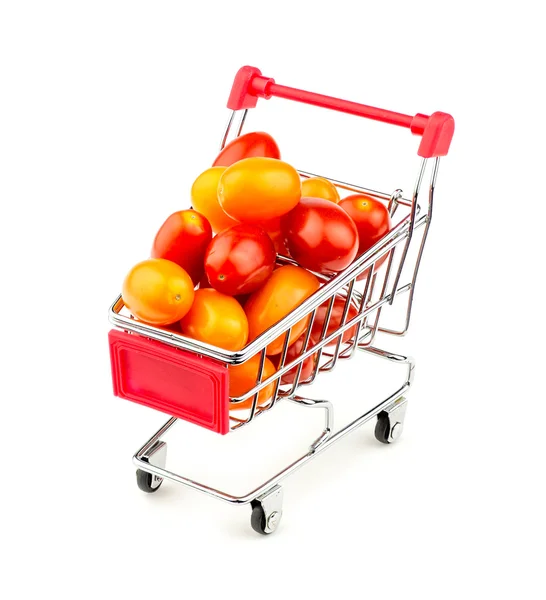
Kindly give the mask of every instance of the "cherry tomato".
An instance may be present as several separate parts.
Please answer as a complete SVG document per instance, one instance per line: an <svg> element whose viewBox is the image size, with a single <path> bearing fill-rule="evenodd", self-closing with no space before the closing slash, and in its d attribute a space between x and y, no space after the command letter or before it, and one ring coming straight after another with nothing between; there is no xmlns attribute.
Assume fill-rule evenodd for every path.
<svg viewBox="0 0 546 600"><path fill-rule="evenodd" d="M190 277L182 267L168 260L155 258L140 262L131 269L123 282L122 297L126 306L136 318L153 325L169 325L181 319L189 311L194 299L194 286Z"/></svg>
<svg viewBox="0 0 546 600"><path fill-rule="evenodd" d="M289 252L281 229L281 217L276 218L258 223L261 228L265 230L271 239L274 245L276 253L285 256L289 256Z"/></svg>
<svg viewBox="0 0 546 600"><path fill-rule="evenodd" d="M196 290L193 305L181 322L181 330L184 335L230 351L234 351L242 349L248 341L248 323L244 311L238 302L233 298L210 288Z"/></svg>
<svg viewBox="0 0 546 600"><path fill-rule="evenodd" d="M359 234L359 247L358 254L359 256L369 249L385 235L389 232L392 226L390 217L387 207L380 201L362 194L355 194L347 197L338 204L352 219L355 223ZM382 264L387 260L389 254L386 254L375 263L374 271L377 271ZM366 278L369 270L367 269L357 278L360 280Z"/></svg>
<svg viewBox="0 0 546 600"><path fill-rule="evenodd" d="M273 242L276 253L282 256L290 257L290 255L288 247L282 231L276 232L268 232L269 236Z"/></svg>
<svg viewBox="0 0 546 600"><path fill-rule="evenodd" d="M338 272L346 268L355 259L358 249L358 233L355 225L346 212L333 202L318 198L303 197L295 208L281 219L282 230L285 236L290 254L300 265L313 271L328 273Z"/></svg>
<svg viewBox="0 0 546 600"><path fill-rule="evenodd" d="M298 382L302 382L308 379L312 374L316 365L318 356L316 353L303 360L303 364ZM293 344L288 348L285 363L286 365L301 356L302 352L303 344L305 341L305 336L303 335ZM298 364L281 377L281 383L286 384L290 384L294 382L299 366ZM307 350L311 349L315 344L314 340L311 337L308 342ZM280 361L280 355L273 357L277 359L277 368Z"/></svg>
<svg viewBox="0 0 546 600"><path fill-rule="evenodd" d="M156 235L153 245L151 254L152 258L163 258L174 262L186 270L196 286L203 275L204 269L203 261L206 249L212 238L212 230L209 222L204 216L194 210L182 210L174 213L167 218Z"/></svg>
<svg viewBox="0 0 546 600"><path fill-rule="evenodd" d="M221 208L232 218L242 222L257 223L276 218L288 212L296 206L301 196L301 183L297 171L287 163L276 159L256 157L244 159L227 168L221 177L218 189L218 196Z"/></svg>
<svg viewBox="0 0 546 600"><path fill-rule="evenodd" d="M228 367L229 373L229 394L231 398L240 396L247 392L256 385L260 364L260 354L256 354L244 363L237 365L231 365ZM262 406L268 403L272 397L275 389L275 381L260 390L258 397L258 406ZM266 357L265 360L262 375L262 381L273 375L277 370L270 359ZM251 408L254 396L240 403L230 404L230 409L235 410Z"/></svg>
<svg viewBox="0 0 546 600"><path fill-rule="evenodd" d="M327 330L325 336L326 337L333 333L340 327L346 300L343 296L337 295L335 298L331 313ZM311 337L317 342L321 339L321 335L328 309L329 300L317 308L311 332ZM344 332L342 342L347 342L355 335L357 326L355 325ZM353 318L358 314L358 310L352 302L349 307L345 322L347 322ZM326 346L335 346L340 336L339 336Z"/></svg>
<svg viewBox="0 0 546 600"><path fill-rule="evenodd" d="M256 157L267 157L277 159L281 158L279 149L274 139L268 134L264 132L253 132L242 135L236 138L228 144L225 147L219 154L213 164L213 166L229 166L236 162L245 158Z"/></svg>
<svg viewBox="0 0 546 600"><path fill-rule="evenodd" d="M335 185L326 179L319 177L313 177L305 180L302 183L302 196L309 197L322 198L337 203L340 201L340 196Z"/></svg>
<svg viewBox="0 0 546 600"><path fill-rule="evenodd" d="M360 255L371 247L390 231L391 227L391 220L386 206L380 201L361 194L354 194L342 199L339 205L351 218L354 222L357 228L359 237L359 243L358 254Z"/></svg>
<svg viewBox="0 0 546 600"><path fill-rule="evenodd" d="M269 278L275 266L276 256L274 245L267 233L259 227L251 224L239 224L218 234L208 246L205 257L205 269L208 280L211 286L224 294L233 295L247 294L256 290Z"/></svg>
<svg viewBox="0 0 546 600"><path fill-rule="evenodd" d="M319 281L315 276L304 269L291 265L286 265L274 271L271 276L263 286L252 294L245 304L245 311L248 318L249 328L249 341L252 341L269 328L275 324L298 306L319 288ZM294 343L305 330L309 321L309 317L304 317L292 327L289 339L289 344ZM267 346L267 355L275 355L282 351L285 335L282 334Z"/></svg>
<svg viewBox="0 0 546 600"><path fill-rule="evenodd" d="M221 207L218 200L218 187L220 179L226 168L224 167L212 167L203 172L195 181L192 186L191 195L193 208L207 218L215 234L238 223L237 221L228 216Z"/></svg>

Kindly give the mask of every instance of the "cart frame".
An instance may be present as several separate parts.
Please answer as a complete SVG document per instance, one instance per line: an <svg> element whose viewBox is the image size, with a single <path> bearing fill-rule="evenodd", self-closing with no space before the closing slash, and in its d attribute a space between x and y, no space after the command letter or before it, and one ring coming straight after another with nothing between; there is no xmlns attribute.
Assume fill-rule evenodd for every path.
<svg viewBox="0 0 546 600"><path fill-rule="evenodd" d="M429 117L419 114L413 117L281 86L251 67L244 67L237 73L228 105L232 110L222 138L221 149L225 146L236 122L235 137L241 136L249 108L255 107L258 98L276 96L326 107L406 127L422 137L419 153L422 158L411 199L404 198L400 188L388 194L322 176L341 189L364 194L386 202L391 216L402 215L389 233L342 272L331 276L317 274L322 283L320 289L288 315L240 351L230 352L160 328L140 323L122 312L124 305L120 295L111 305L108 318L116 328L226 365L239 365L259 353L260 364L255 386L242 396L229 398L229 431L237 430L271 409L282 399L303 407L324 409L325 421L323 431L310 445L308 451L253 490L243 495L233 495L180 475L166 468L167 445L161 438L177 423L178 417L171 417L133 456L139 487L148 492L155 492L166 478L232 504L252 504L251 526L259 533L268 534L276 530L282 515L283 488L278 484L286 477L346 435L376 417L375 435L379 442L391 443L397 440L402 432L407 405L406 395L413 383L415 363L411 357L389 352L373 345L377 332L402 337L409 329L417 277L432 217L433 201L440 158L447 153L453 132L453 119L444 113L435 113ZM309 398L298 393L301 388L314 382L318 374L332 371L339 360L352 358L358 351L405 366L406 373L401 385L378 404L339 429L334 430L334 407L332 401ZM306 317L310 320L300 353L296 359L287 361L289 334L293 325ZM285 336L278 370L268 378L263 378L267 345L280 336ZM396 329L384 326L382 308L392 304L403 296L406 303L403 327ZM325 321L319 341L311 347L310 334L317 308L327 305ZM328 334L333 304L339 297L345 301L339 328ZM425 210L418 203L423 181L429 171L429 182ZM273 384L275 388L271 398L263 405L259 403L259 391ZM314 362L313 373L304 380L301 376L304 362L311 357ZM250 399L251 405L241 418L237 405ZM292 259L278 256L280 264L296 264ZM408 260L410 248L417 249L413 261ZM292 373L292 381L282 383L283 376ZM356 316L348 318L351 305L356 308ZM298 171L302 177L316 176L306 171ZM342 335L349 330L352 334L348 340ZM409 282L401 283L408 270ZM386 261L386 268L381 269L379 261Z"/></svg>

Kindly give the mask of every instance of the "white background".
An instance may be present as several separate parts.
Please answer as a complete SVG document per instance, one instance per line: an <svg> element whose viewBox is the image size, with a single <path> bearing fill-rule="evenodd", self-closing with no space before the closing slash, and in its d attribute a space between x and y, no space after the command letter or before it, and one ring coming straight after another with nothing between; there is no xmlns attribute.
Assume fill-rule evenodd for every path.
<svg viewBox="0 0 546 600"><path fill-rule="evenodd" d="M543 84L545 47L538 2L289 2L2 2L0 12L0 132L2 376L2 465L4 598L308 597L544 598L543 566L545 533L543 344L544 340L544 120ZM435 217L419 281L412 327L406 339L378 339L378 346L415 356L418 362L404 434L398 445L377 445L369 424L286 480L283 522L274 536L259 536L250 529L248 507L232 507L166 481L159 493L146 496L136 488L130 455L164 422L164 416L113 397L110 384L106 310L130 265L146 257L156 229L172 211L189 206L190 183L213 161L228 113L225 104L236 69L248 63L282 83L407 113L445 111L455 115L456 131L451 151L440 167ZM301 168L391 191L399 186L410 193L417 166L417 141L407 131L272 99L249 116L247 130L266 129L277 138L286 159ZM171 468L235 492L242 492L303 451L320 425L320 415L301 415L302 408L283 406L239 434L222 438L188 426L173 432ZM369 405L367 382L379 374L391 388L402 374L367 358L340 369L310 390L314 396L332 398L340 410Z"/></svg>

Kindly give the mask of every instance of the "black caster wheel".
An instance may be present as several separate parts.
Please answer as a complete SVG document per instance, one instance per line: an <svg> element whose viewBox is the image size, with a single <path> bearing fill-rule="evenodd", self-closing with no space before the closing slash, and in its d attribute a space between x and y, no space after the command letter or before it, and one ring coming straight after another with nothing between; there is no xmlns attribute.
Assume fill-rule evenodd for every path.
<svg viewBox="0 0 546 600"><path fill-rule="evenodd" d="M395 442L401 435L403 427L403 422L396 421L393 426L391 418L387 412L383 412L378 415L375 430L375 436L378 441L385 444L389 444Z"/></svg>
<svg viewBox="0 0 546 600"><path fill-rule="evenodd" d="M152 493L157 491L161 485L163 481L163 479L157 477L152 474L142 470L138 469L136 472L137 486L138 484L139 489L147 493Z"/></svg>
<svg viewBox="0 0 546 600"><path fill-rule="evenodd" d="M380 413L377 418L375 429L375 438L380 442L385 444L389 444L390 442L389 436L390 432L390 420L387 413Z"/></svg>
<svg viewBox="0 0 546 600"><path fill-rule="evenodd" d="M253 530L262 535L268 535L274 532L278 526L281 516L281 511L273 511L267 518L262 505L259 501L256 500L251 503L252 510L251 517L251 526Z"/></svg>

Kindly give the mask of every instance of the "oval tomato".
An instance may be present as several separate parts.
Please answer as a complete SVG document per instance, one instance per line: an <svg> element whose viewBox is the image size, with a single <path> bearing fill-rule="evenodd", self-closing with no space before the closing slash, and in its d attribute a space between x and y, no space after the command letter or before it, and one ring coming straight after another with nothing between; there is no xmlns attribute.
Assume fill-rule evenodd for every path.
<svg viewBox="0 0 546 600"><path fill-rule="evenodd" d="M353 194L342 200L339 205L354 221L358 231L359 237L359 247L358 254L359 256L369 249L391 230L392 225L390 216L387 207L380 201L362 194ZM382 264L388 259L388 253L378 260L375 264L374 270L377 271ZM368 269L358 276L358 281L367 277Z"/></svg>
<svg viewBox="0 0 546 600"><path fill-rule="evenodd" d="M249 341L252 341L269 328L274 325L298 306L319 288L319 281L315 276L304 269L291 265L286 265L274 271L272 275L263 286L252 294L245 304L245 310L249 325ZM309 317L304 317L292 327L289 339L289 344L293 343L304 333L309 321ZM275 355L282 351L285 335L282 334L267 346L267 355Z"/></svg>
<svg viewBox="0 0 546 600"><path fill-rule="evenodd" d="M316 353L303 360L303 364L298 382L305 382L312 374L314 372L318 356ZM303 344L305 341L305 336L301 336L297 341L288 348L285 363L286 365L301 356L302 352ZM294 382L299 366L298 364L281 377L281 383L286 384L290 384ZM314 340L311 337L308 342L307 350L311 349L315 344ZM280 355L274 358L280 358Z"/></svg>
<svg viewBox="0 0 546 600"><path fill-rule="evenodd" d="M190 276L195 287L203 275L204 269L203 263L205 252L212 238L212 232L211 225L205 217L194 210L183 210L174 213L168 217L159 230L154 240L151 254L152 258L163 258L171 261L182 267Z"/></svg>
<svg viewBox="0 0 546 600"><path fill-rule="evenodd" d="M244 311L238 302L233 298L210 288L196 290L194 300L190 310L181 321L181 330L184 335L230 351L236 351L242 349L248 341L248 322Z"/></svg>
<svg viewBox="0 0 546 600"><path fill-rule="evenodd" d="M208 169L198 176L192 185L191 192L192 205L194 209L206 217L215 233L219 232L238 223L238 222L227 215L219 204L218 195L218 187L220 179L226 169L225 167L214 167Z"/></svg>
<svg viewBox="0 0 546 600"><path fill-rule="evenodd" d="M136 318L152 325L169 325L181 319L189 311L194 299L194 286L190 277L182 267L168 260L162 259L148 259L137 264L130 270L123 283L122 292L123 301L127 307Z"/></svg>
<svg viewBox="0 0 546 600"><path fill-rule="evenodd" d="M288 212L296 206L301 196L301 183L297 171L290 165L282 161L270 158L248 158L240 161L227 168L221 177L218 189L218 196L221 208L232 218L242 222L258 223L278 217Z"/></svg>
<svg viewBox="0 0 546 600"><path fill-rule="evenodd" d="M340 295L336 295L332 309L325 338L332 334L340 327L344 310L346 299ZM317 343L320 340L330 301L328 300L317 308L311 332L311 336ZM356 333L356 325L344 331L342 342L348 342ZM358 314L358 309L352 302L349 307L345 322L347 322L353 318ZM326 346L336 346L339 336L333 340Z"/></svg>
<svg viewBox="0 0 546 600"><path fill-rule="evenodd" d="M269 277L273 271L276 259L276 253L273 243L267 233L259 227L251 224L240 224L223 231L214 238L207 248L205 258L205 269L208 280L212 287L221 292L232 296L251 293L263 284Z"/></svg>
<svg viewBox="0 0 546 600"><path fill-rule="evenodd" d="M233 398L238 397L246 393L256 385L260 364L260 354L256 354L244 363L237 365L229 365L228 369L229 373L229 396ZM260 390L258 397L258 406L262 406L268 403L272 397L275 389L275 381ZM265 360L262 375L262 381L273 375L277 371L271 360L266 357ZM230 403L230 410L251 409L254 397L254 395L240 403Z"/></svg>
<svg viewBox="0 0 546 600"><path fill-rule="evenodd" d="M337 203L340 201L340 196L335 185L326 179L319 177L313 177L306 179L302 182L302 196L309 197L322 198Z"/></svg>
<svg viewBox="0 0 546 600"><path fill-rule="evenodd" d="M329 273L341 271L351 264L357 254L359 241L356 226L346 212L333 202L324 199L303 197L293 210L281 219L281 224L290 254L299 264L308 269L319 272Z"/></svg>
<svg viewBox="0 0 546 600"><path fill-rule="evenodd" d="M224 147L215 160L212 166L229 166L245 158L256 157L267 157L275 159L280 159L281 157L279 149L274 139L268 134L264 132L252 132L240 136L236 138Z"/></svg>
<svg viewBox="0 0 546 600"><path fill-rule="evenodd" d="M354 222L357 228L359 237L359 243L358 254L360 255L371 247L390 231L391 227L391 220L387 207L380 201L361 194L355 194L347 197L342 200L339 205L351 218Z"/></svg>

